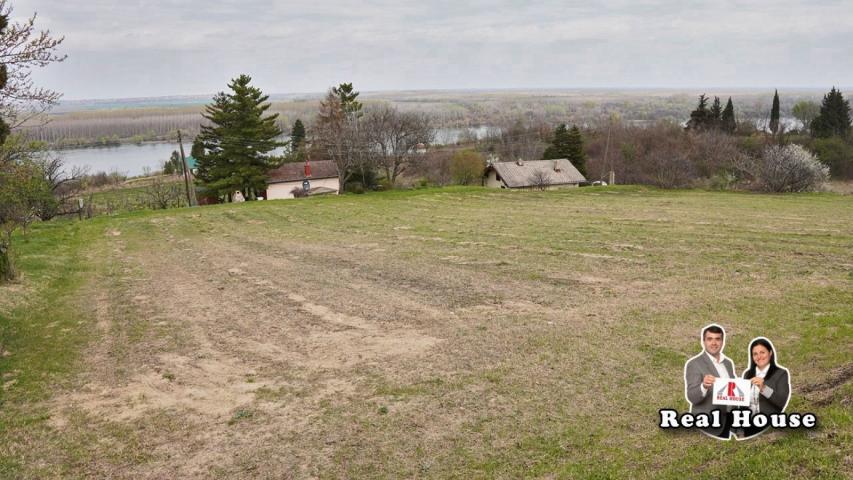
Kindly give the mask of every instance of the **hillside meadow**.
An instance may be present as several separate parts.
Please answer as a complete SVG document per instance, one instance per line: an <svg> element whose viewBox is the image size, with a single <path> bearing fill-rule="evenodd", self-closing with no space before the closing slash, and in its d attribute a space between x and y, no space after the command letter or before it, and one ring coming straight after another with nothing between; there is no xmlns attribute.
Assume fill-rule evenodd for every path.
<svg viewBox="0 0 853 480"><path fill-rule="evenodd" d="M827 193L784 196L618 187L541 192L515 192L459 187L142 212L36 225L15 238L21 281L0 287L0 478L644 478L730 477L745 478L850 478L853 473L853 383L853 196ZM682 375L684 362L700 351L699 330L710 321L722 324L728 332L725 350L740 374L747 366L747 345L754 336L767 335L777 347L779 362L791 371L793 393L787 411L816 413L817 430L773 431L753 440L721 442L692 431L662 431L657 427L659 408L687 410Z"/></svg>

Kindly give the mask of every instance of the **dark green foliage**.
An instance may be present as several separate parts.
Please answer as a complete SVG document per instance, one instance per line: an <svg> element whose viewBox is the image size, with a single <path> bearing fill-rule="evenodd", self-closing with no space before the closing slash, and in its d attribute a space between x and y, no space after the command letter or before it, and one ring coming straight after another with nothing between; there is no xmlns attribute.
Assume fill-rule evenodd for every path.
<svg viewBox="0 0 853 480"><path fill-rule="evenodd" d="M360 186L362 191L369 190L376 190L379 184L377 172L371 168L354 168L349 172L348 179L348 183L357 188ZM350 191L348 187L346 191Z"/></svg>
<svg viewBox="0 0 853 480"><path fill-rule="evenodd" d="M566 124L559 124L554 131L554 136L550 146L545 151L543 155L543 159L554 159L567 158L569 157L570 143L570 136Z"/></svg>
<svg viewBox="0 0 853 480"><path fill-rule="evenodd" d="M552 145L547 148L543 155L543 159L567 159L578 169L580 173L586 176L586 157L584 151L582 135L576 124L569 130L565 124L560 124L555 130Z"/></svg>
<svg viewBox="0 0 853 480"><path fill-rule="evenodd" d="M708 129L713 127L714 123L714 116L712 111L708 108L707 103L708 100L705 94L701 94L699 98L699 102L696 109L691 112L689 120L686 127L691 130L697 130L699 131Z"/></svg>
<svg viewBox="0 0 853 480"><path fill-rule="evenodd" d="M850 107L849 102L844 99L841 91L833 87L829 93L824 96L821 107L819 116L812 122L811 129L814 136L821 138L827 138L833 136L837 136L845 138L849 135L851 130Z"/></svg>
<svg viewBox="0 0 853 480"><path fill-rule="evenodd" d="M578 170L583 175L586 177L587 173L586 168L586 156L584 151L582 134L577 126L573 125L572 129L569 132L569 149L567 158Z"/></svg>
<svg viewBox="0 0 853 480"><path fill-rule="evenodd" d="M772 106L770 116L770 121L769 126L770 130L774 135L778 133L779 129L780 115L780 105L778 93L777 89L774 94Z"/></svg>
<svg viewBox="0 0 853 480"><path fill-rule="evenodd" d="M228 83L232 93L219 92L206 108L203 117L212 124L202 126L200 136L207 154L197 160L197 179L205 187L219 196L228 195L240 190L247 199L254 199L258 192L265 189L268 171L278 163L267 154L283 144L276 139L283 134L276 124L278 114L264 115L270 107L268 99L258 88L250 86L251 76L242 75Z"/></svg>
<svg viewBox="0 0 853 480"><path fill-rule="evenodd" d="M725 108L722 112L721 117L720 126L723 131L731 134L735 132L737 128L733 104L730 96Z"/></svg>
<svg viewBox="0 0 853 480"><path fill-rule="evenodd" d="M830 173L833 178L853 179L853 146L847 141L837 136L826 138L813 139L812 149L821 161L830 168Z"/></svg>
<svg viewBox="0 0 853 480"><path fill-rule="evenodd" d="M360 93L361 92L355 91L352 83L342 83L336 87L332 87L332 93L338 97L344 113L348 116L362 117L362 104L356 100Z"/></svg>
<svg viewBox="0 0 853 480"><path fill-rule="evenodd" d="M181 159L178 151L173 151L170 157L170 159L165 162L163 168L163 174L170 175L179 174L183 174L183 163Z"/></svg>
<svg viewBox="0 0 853 480"><path fill-rule="evenodd" d="M711 125L715 128L720 128L721 123L722 111L721 103L719 97L715 97L714 102L711 111Z"/></svg>
<svg viewBox="0 0 853 480"><path fill-rule="evenodd" d="M292 151L298 151L304 144L306 132L303 122L299 119L297 119L294 124L291 131L291 138L290 142Z"/></svg>
<svg viewBox="0 0 853 480"><path fill-rule="evenodd" d="M191 148L190 155L198 161L200 159L205 156L205 152L203 140L198 135L194 140Z"/></svg>

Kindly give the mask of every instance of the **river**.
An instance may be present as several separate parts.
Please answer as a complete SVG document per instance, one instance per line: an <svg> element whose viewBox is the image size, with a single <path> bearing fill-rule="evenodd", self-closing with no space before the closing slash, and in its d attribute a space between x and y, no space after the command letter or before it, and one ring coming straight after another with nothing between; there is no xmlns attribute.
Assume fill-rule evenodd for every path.
<svg viewBox="0 0 853 480"><path fill-rule="evenodd" d="M89 173L104 172L118 172L128 176L136 176L145 174L147 170L153 171L160 170L164 162L169 159L173 151L178 149L178 143L150 142L141 144L128 144L112 147L103 147L61 150L56 153L62 158L67 169L75 167L84 167L88 168ZM469 129L461 128L446 128L438 130L436 136L436 144L447 144L456 143L463 135L470 136L474 135L478 138L484 138L490 131L489 127L483 126ZM190 155L191 144L184 144L185 155ZM273 153L277 155L283 153L283 149L277 149Z"/></svg>

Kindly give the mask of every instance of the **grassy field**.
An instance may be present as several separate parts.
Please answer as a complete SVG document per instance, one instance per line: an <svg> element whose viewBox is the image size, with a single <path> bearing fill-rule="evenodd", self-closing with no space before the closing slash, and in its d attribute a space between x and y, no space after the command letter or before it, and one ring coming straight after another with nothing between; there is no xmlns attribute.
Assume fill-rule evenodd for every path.
<svg viewBox="0 0 853 480"><path fill-rule="evenodd" d="M103 478L518 478L731 477L746 478L852 478L853 429L853 197L830 193L782 196L618 188L533 193L459 188L237 204L94 218L88 221L38 225L15 239L22 281L0 288L0 396L0 478L98 477ZM659 408L687 410L682 377L684 361L699 352L699 328L713 320L728 328L725 352L742 372L750 339L764 334L776 343L780 362L791 371L793 392L788 411L817 413L820 428L810 431L771 432L747 442L719 442L695 432L664 432L657 427Z"/></svg>

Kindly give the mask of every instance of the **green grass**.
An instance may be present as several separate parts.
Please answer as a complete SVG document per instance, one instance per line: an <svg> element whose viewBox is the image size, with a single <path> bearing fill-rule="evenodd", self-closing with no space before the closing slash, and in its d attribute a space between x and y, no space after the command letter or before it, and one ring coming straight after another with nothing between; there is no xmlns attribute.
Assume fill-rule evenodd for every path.
<svg viewBox="0 0 853 480"><path fill-rule="evenodd" d="M77 297L87 275L93 271L85 255L86 248L94 239L93 233L101 221L94 221L88 224L59 222L39 225L26 235L19 235L15 238L16 264L23 277L19 285L26 289L14 290L8 286L0 288L0 295L16 295L27 296L22 302L12 299L12 309L0 312L0 343L9 355L0 362L0 374L6 387L0 393L0 448L0 477L12 477L23 468L18 455L32 436L43 441L48 434L46 424L51 414L39 403L49 398L52 393L68 385L89 342L93 340L90 331L91 325L86 315L86 310Z"/></svg>
<svg viewBox="0 0 853 480"><path fill-rule="evenodd" d="M41 224L14 239L22 282L0 288L0 343L12 354L0 360L3 382L15 381L0 393L0 477L98 476L114 471L130 477L182 465L154 448L167 440L198 454L211 447L186 432L223 427L235 460L208 466L211 476L253 476L518 478L523 477L590 478L656 477L843 478L851 476L848 447L853 441L849 379L825 391L805 394L803 387L829 378L853 359L853 197L830 194L764 195L617 187L526 193L467 188L429 189L124 214L87 221ZM312 301L390 328L414 328L444 342L418 357L375 358L346 369L308 370L291 359L239 375L241 384L256 385L255 403L238 406L217 422L170 427L182 414L169 409L133 422L100 421L83 411L69 420L75 428L58 431L51 424L52 400L77 387L95 342L110 342L111 373L120 381L131 381L140 364L157 361L152 353L195 349L192 336L180 327L157 327L161 318L176 324L190 309L170 316L152 307L144 312L132 300L159 256L192 271L193 288L244 280L228 277L227 268L247 262L247 276L277 280L277 290L314 294ZM820 427L814 431L776 432L745 442L718 442L694 432L660 431L657 426L659 408L686 410L681 374L685 360L699 352L698 329L713 321L727 326L726 352L742 372L750 339L761 334L771 337L792 377L793 391L789 411L817 413ZM294 434L276 412L300 405L311 407L311 427ZM114 321L105 339L94 326L94 294L108 299ZM160 370L157 376L176 389L193 380L179 366ZM242 294L290 313L287 300L257 291ZM328 380L344 381L351 390L317 397L317 386ZM406 302L441 312L431 320ZM198 262L181 245L212 254ZM252 335L235 325L226 328L227 336ZM261 444L249 442L255 431L267 435ZM88 447L100 436L113 446ZM216 315L215 307L196 318L200 321ZM584 390L595 392L592 401L578 396ZM306 464L306 470L293 470L293 462ZM156 287L170 278L152 278Z"/></svg>

